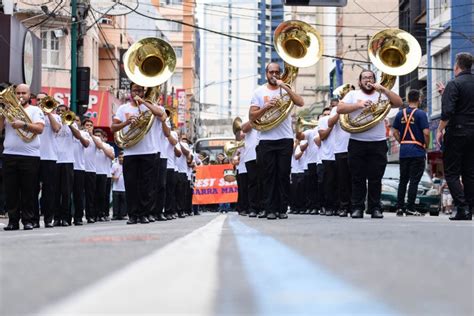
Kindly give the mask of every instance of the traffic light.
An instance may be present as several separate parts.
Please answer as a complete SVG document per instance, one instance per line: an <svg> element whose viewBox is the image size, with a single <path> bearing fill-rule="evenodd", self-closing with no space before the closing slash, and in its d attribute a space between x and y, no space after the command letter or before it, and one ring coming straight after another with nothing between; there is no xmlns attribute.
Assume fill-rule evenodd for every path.
<svg viewBox="0 0 474 316"><path fill-rule="evenodd" d="M292 6L314 6L333 7L343 7L347 5L347 0L285 0L285 5Z"/></svg>

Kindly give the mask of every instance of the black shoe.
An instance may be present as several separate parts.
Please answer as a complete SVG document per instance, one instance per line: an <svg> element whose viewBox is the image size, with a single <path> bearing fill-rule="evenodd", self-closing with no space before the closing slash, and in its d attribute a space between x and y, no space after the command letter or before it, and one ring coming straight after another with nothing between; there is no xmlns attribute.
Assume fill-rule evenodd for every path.
<svg viewBox="0 0 474 316"><path fill-rule="evenodd" d="M467 206L465 207L455 207L452 214L454 214L448 218L451 220L472 220L472 213Z"/></svg>
<svg viewBox="0 0 474 316"><path fill-rule="evenodd" d="M404 216L404 211L402 209L398 209L396 212L396 216L400 216L400 217Z"/></svg>
<svg viewBox="0 0 474 316"><path fill-rule="evenodd" d="M112 216L111 220L114 221L115 220L119 220L119 217L115 216Z"/></svg>
<svg viewBox="0 0 474 316"><path fill-rule="evenodd" d="M56 219L55 221L54 219L53 226L57 227L61 226L61 221Z"/></svg>
<svg viewBox="0 0 474 316"><path fill-rule="evenodd" d="M62 220L61 222L61 226L66 227L70 226L67 220Z"/></svg>
<svg viewBox="0 0 474 316"><path fill-rule="evenodd" d="M275 213L268 213L266 216L267 219L269 220L273 220L277 219L277 217Z"/></svg>
<svg viewBox="0 0 474 316"><path fill-rule="evenodd" d="M137 218L135 217L130 217L128 221L125 223L129 225L132 224L137 224Z"/></svg>
<svg viewBox="0 0 474 316"><path fill-rule="evenodd" d="M9 223L8 225L3 228L6 232L7 231L19 230L19 225L18 223L16 224Z"/></svg>
<svg viewBox="0 0 474 316"><path fill-rule="evenodd" d="M74 225L77 226L82 226L83 224L82 220L74 220Z"/></svg>
<svg viewBox="0 0 474 316"><path fill-rule="evenodd" d="M87 223L90 224L95 223L95 220L91 218L87 218Z"/></svg>
<svg viewBox="0 0 474 316"><path fill-rule="evenodd" d="M105 222L106 221L105 217L100 217L96 220L100 222Z"/></svg>
<svg viewBox="0 0 474 316"><path fill-rule="evenodd" d="M23 229L26 230L33 230L33 228L34 228L32 223L27 223L23 225Z"/></svg>
<svg viewBox="0 0 474 316"><path fill-rule="evenodd" d="M357 210L353 210L351 214L351 217L354 218L363 218L363 211L359 209L355 209Z"/></svg>
<svg viewBox="0 0 474 316"><path fill-rule="evenodd" d="M383 218L383 212L379 209L373 209L371 213L371 218L381 218L379 219Z"/></svg>
<svg viewBox="0 0 474 316"><path fill-rule="evenodd" d="M325 215L325 212L323 208L318 211L319 215Z"/></svg>
<svg viewBox="0 0 474 316"><path fill-rule="evenodd" d="M259 213L257 217L260 218L266 218L267 216L266 212L263 211Z"/></svg>
<svg viewBox="0 0 474 316"><path fill-rule="evenodd" d="M317 215L318 213L319 212L315 209L312 209L310 213L310 215Z"/></svg>
<svg viewBox="0 0 474 316"><path fill-rule="evenodd" d="M147 218L150 223L153 222L155 222L155 217L153 215L149 215Z"/></svg>
<svg viewBox="0 0 474 316"><path fill-rule="evenodd" d="M348 215L348 211L345 209L339 210L339 214L338 212L339 217L347 217Z"/></svg>
<svg viewBox="0 0 474 316"><path fill-rule="evenodd" d="M141 216L139 220L140 223L143 224L148 224L149 222L148 217L144 216Z"/></svg>
<svg viewBox="0 0 474 316"><path fill-rule="evenodd" d="M256 217L257 217L257 213L254 211L250 211L250 214L249 212L248 216L253 218Z"/></svg>
<svg viewBox="0 0 474 316"><path fill-rule="evenodd" d="M172 220L175 218L170 214L166 214L165 216L167 220Z"/></svg>
<svg viewBox="0 0 474 316"><path fill-rule="evenodd" d="M33 228L40 228L40 226L39 222L35 222L34 224L33 222Z"/></svg>
<svg viewBox="0 0 474 316"><path fill-rule="evenodd" d="M53 222L45 222L45 228L53 228L54 227L52 223Z"/></svg>
<svg viewBox="0 0 474 316"><path fill-rule="evenodd" d="M186 217L184 213L185 212L179 212L178 215L179 218L185 218Z"/></svg>
<svg viewBox="0 0 474 316"><path fill-rule="evenodd" d="M240 214L238 215L243 216L247 216L248 215L246 211L242 211L238 213Z"/></svg>
<svg viewBox="0 0 474 316"><path fill-rule="evenodd" d="M280 219L287 219L288 217L289 216L285 213L279 213L278 216Z"/></svg>
<svg viewBox="0 0 474 316"><path fill-rule="evenodd" d="M168 219L164 214L160 213L160 215L159 213L157 217L155 217L156 222L157 221L167 221Z"/></svg>
<svg viewBox="0 0 474 316"><path fill-rule="evenodd" d="M334 215L334 211L330 209L326 209L325 214L325 216L333 216Z"/></svg>
<svg viewBox="0 0 474 316"><path fill-rule="evenodd" d="M201 215L199 211L195 211L193 212L195 216Z"/></svg>

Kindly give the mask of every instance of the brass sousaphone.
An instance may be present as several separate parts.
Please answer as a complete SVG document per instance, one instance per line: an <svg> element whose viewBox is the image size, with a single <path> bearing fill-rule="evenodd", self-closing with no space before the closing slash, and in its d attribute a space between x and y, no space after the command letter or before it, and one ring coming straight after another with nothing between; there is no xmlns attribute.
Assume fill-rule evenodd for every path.
<svg viewBox="0 0 474 316"><path fill-rule="evenodd" d="M284 62L284 72L280 79L290 87L297 75L299 67L308 67L317 63L322 56L323 44L319 33L307 23L296 20L290 20L279 24L274 33L274 46L276 51ZM263 131L267 131L272 129L284 121L293 108L293 103L287 93L283 93L278 101L276 106L266 112L258 119L250 123L256 130Z"/></svg>
<svg viewBox="0 0 474 316"><path fill-rule="evenodd" d="M127 75L131 81L141 86L148 87L145 95L145 99L153 103L157 102L160 93L159 86L168 80L174 72L176 65L176 54L170 44L165 41L158 38L148 37L138 41L131 46L124 55L124 68ZM145 111L140 113L135 123L130 125L126 131L123 129L114 134L115 141L120 148L128 148L133 146L143 139L143 138L150 129L154 121L154 117L151 111Z"/></svg>
<svg viewBox="0 0 474 316"><path fill-rule="evenodd" d="M382 75L380 84L390 90L394 86L397 76L408 74L417 68L421 59L421 47L415 38L407 32L396 28L381 30L371 38L368 48L369 58L376 68L382 71ZM360 114L355 117L351 118L349 114L344 114L340 116L340 120L341 128L350 133L358 133L366 131L375 126L386 117L391 108L391 104L389 100L381 100L381 92L379 96L379 101L364 109Z"/></svg>

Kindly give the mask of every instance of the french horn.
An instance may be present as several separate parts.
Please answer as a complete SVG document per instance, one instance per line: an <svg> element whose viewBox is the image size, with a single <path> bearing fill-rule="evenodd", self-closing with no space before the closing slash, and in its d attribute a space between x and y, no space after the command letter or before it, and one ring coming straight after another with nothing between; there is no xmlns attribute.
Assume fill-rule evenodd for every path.
<svg viewBox="0 0 474 316"><path fill-rule="evenodd" d="M280 79L286 84L291 87L291 85L297 76L299 67L308 67L317 63L322 56L323 44L319 33L307 23L296 20L291 20L280 23L277 27L274 33L274 46L276 51L284 62L284 72ZM258 119L250 123L252 127L260 131L267 131L274 128L284 121L293 108L293 103L286 92L280 96L275 106L267 111Z"/></svg>
<svg viewBox="0 0 474 316"><path fill-rule="evenodd" d="M20 103L16 96L15 91L13 86L9 86L9 87L0 92L0 115L3 115L10 124L17 120L20 120L26 123L32 123L31 119L26 111ZM34 140L37 135L34 133L19 128L15 130L17 134L24 142L28 143Z"/></svg>
<svg viewBox="0 0 474 316"><path fill-rule="evenodd" d="M176 67L176 55L173 49L169 43L158 38L148 37L140 40L135 43L128 49L124 55L124 69L129 79L133 82L144 87L148 87L145 96L145 100L152 103L156 103L158 99L160 92L159 86L168 80L174 72ZM115 141L118 146L122 148L128 148L133 146L140 142L148 132L152 126L154 121L154 115L149 111L140 111L139 107L139 114L137 120L133 123L129 125L127 130L122 129L114 134Z"/></svg>
<svg viewBox="0 0 474 316"><path fill-rule="evenodd" d="M397 76L408 74L417 68L421 59L421 48L417 40L409 32L394 28L383 30L375 34L371 39L368 46L369 57L371 61L382 73L380 84L390 90L394 86ZM366 131L375 126L387 116L391 108L391 104L389 100L381 100L381 94L380 92L378 101L367 107L358 115L352 118L349 114L344 114L340 116L340 120L341 128L350 133L358 133Z"/></svg>

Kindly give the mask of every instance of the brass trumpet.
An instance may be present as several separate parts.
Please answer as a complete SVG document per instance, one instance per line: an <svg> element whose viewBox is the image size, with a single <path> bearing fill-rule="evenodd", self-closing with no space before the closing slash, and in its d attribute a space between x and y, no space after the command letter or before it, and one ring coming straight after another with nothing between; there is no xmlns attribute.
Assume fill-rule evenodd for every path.
<svg viewBox="0 0 474 316"><path fill-rule="evenodd" d="M295 124L295 132L297 133L302 132L308 129L315 128L317 125L318 127L318 121L314 120L307 121L300 116L298 116L298 117Z"/></svg>
<svg viewBox="0 0 474 316"><path fill-rule="evenodd" d="M59 103L54 98L50 96L47 96L45 97L39 101L38 105L42 110L42 111L46 113L50 113L52 112L58 107Z"/></svg>
<svg viewBox="0 0 474 316"><path fill-rule="evenodd" d="M61 114L61 120L63 124L68 125L72 125L75 121L76 116L74 112L72 111L66 111Z"/></svg>

